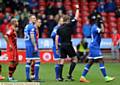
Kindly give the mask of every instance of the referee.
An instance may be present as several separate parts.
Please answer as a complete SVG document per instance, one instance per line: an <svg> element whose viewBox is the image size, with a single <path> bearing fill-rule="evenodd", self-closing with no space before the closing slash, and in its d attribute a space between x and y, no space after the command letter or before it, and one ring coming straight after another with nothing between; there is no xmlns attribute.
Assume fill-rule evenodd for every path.
<svg viewBox="0 0 120 85"><path fill-rule="evenodd" d="M62 81L64 80L62 76L62 74L64 63L65 58L67 58L67 54L71 59L71 63L69 71L67 78L72 81L75 79L72 78L72 74L76 65L77 61L77 59L75 51L72 45L71 38L72 33L73 35L73 30L75 29L73 29L76 24L77 21L76 21L79 15L79 5L76 5L76 11L74 19L70 20L70 17L66 15L60 18L63 18L63 23L59 28L57 31L57 34L55 40L56 45L56 49L57 51L59 47L60 49L60 59L61 57L60 62L60 63L59 67L60 65L59 72L59 77L58 81ZM60 42L59 44L58 40L60 36Z"/></svg>

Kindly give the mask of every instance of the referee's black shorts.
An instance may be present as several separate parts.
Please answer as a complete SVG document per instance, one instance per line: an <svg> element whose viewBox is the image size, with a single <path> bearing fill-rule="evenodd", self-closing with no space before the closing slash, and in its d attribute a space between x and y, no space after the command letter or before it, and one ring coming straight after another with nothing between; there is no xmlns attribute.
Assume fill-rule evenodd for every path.
<svg viewBox="0 0 120 85"><path fill-rule="evenodd" d="M63 59L67 58L67 54L70 58L72 58L76 56L76 53L72 45L73 44L61 44L60 47L60 58Z"/></svg>

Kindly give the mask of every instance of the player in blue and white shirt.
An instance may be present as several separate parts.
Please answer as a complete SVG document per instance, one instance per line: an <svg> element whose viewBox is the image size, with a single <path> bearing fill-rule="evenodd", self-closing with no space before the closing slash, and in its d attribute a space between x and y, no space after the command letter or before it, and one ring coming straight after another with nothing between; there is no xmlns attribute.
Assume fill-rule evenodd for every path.
<svg viewBox="0 0 120 85"><path fill-rule="evenodd" d="M56 52L56 46L55 41L56 33L60 26L60 24L59 24L55 26L51 34L51 38L53 39L53 48L52 49L54 53L54 58L55 60L59 60L60 57L59 56Z"/></svg>
<svg viewBox="0 0 120 85"><path fill-rule="evenodd" d="M51 34L51 38L53 39L53 45L52 49L54 54L54 58L56 61L55 70L56 76L56 80L58 80L59 76L59 64L60 60L59 62L60 58L59 47L57 50L56 47L55 39L56 37L57 31L61 25L62 23L63 25L63 19L59 17L58 21L57 19L58 23L54 28ZM60 43L60 37L58 40L58 43Z"/></svg>
<svg viewBox="0 0 120 85"><path fill-rule="evenodd" d="M38 46L37 33L35 25L36 19L35 15L31 15L29 19L29 24L27 24L24 30L25 45L26 47L26 79L27 81L31 81L30 76L30 72L31 60L34 60L35 62L34 73L35 77L34 80L37 81L39 80L39 73L40 59L38 50Z"/></svg>
<svg viewBox="0 0 120 85"><path fill-rule="evenodd" d="M89 46L90 50L88 60L89 58L89 60L85 67L81 77L80 80L80 82L86 82L87 83L91 81L89 81L85 78L90 68L93 64L95 62L99 62L99 66L102 73L104 77L106 82L114 80L114 77L111 77L107 76L105 66L104 68L104 63L102 54L100 48L101 38L101 34L104 30L104 28L102 20L100 16L101 15L96 15L98 16L91 16L92 23L91 32L91 36L92 40L90 44L90 48Z"/></svg>

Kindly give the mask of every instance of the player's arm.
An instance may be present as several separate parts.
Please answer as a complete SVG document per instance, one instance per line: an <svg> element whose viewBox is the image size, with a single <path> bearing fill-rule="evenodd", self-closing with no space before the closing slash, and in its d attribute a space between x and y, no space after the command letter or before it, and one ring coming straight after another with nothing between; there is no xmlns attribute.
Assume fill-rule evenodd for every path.
<svg viewBox="0 0 120 85"><path fill-rule="evenodd" d="M37 45L35 37L35 30L34 27L30 33L30 35L31 41L34 47L34 50L38 50L37 47Z"/></svg>
<svg viewBox="0 0 120 85"><path fill-rule="evenodd" d="M59 41L58 43L59 39L59 35L56 35L55 39L56 49L57 51L58 49Z"/></svg>
<svg viewBox="0 0 120 85"><path fill-rule="evenodd" d="M99 33L103 33L104 31L104 26L102 18L98 23L100 26L97 27L97 32Z"/></svg>
<svg viewBox="0 0 120 85"><path fill-rule="evenodd" d="M3 36L5 40L9 46L10 50L14 49L13 48L11 44L10 45L8 37L9 36L5 35Z"/></svg>
<svg viewBox="0 0 120 85"><path fill-rule="evenodd" d="M54 38L56 34L56 31L58 30L54 29L53 30L51 34L51 38Z"/></svg>
<svg viewBox="0 0 120 85"><path fill-rule="evenodd" d="M8 44L9 44L8 36L6 35L3 36L3 37Z"/></svg>
<svg viewBox="0 0 120 85"><path fill-rule="evenodd" d="M4 34L3 36L5 40L9 46L12 51L12 46L9 41L9 39L8 35L9 37L12 31L10 30L8 30L5 36Z"/></svg>
<svg viewBox="0 0 120 85"><path fill-rule="evenodd" d="M58 29L56 33L55 40L56 50L58 50L59 42L60 33L60 29Z"/></svg>
<svg viewBox="0 0 120 85"><path fill-rule="evenodd" d="M99 13L97 17L98 19L97 18L98 22L98 26L100 29L100 33L103 33L104 31L104 23L101 15Z"/></svg>
<svg viewBox="0 0 120 85"><path fill-rule="evenodd" d="M57 29L60 27L58 25L54 27L52 33L51 34L51 38L53 38L54 39L56 35L57 31Z"/></svg>
<svg viewBox="0 0 120 85"><path fill-rule="evenodd" d="M101 23L101 31L103 34L104 30L104 25L105 24Z"/></svg>

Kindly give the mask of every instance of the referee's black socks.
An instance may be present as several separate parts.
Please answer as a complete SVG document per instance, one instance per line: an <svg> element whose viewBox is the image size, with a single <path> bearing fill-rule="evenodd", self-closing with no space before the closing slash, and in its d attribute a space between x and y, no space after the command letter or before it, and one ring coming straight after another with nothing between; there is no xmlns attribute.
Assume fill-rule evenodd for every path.
<svg viewBox="0 0 120 85"><path fill-rule="evenodd" d="M59 77L62 78L63 66L65 65L61 64L58 66L60 66L59 69Z"/></svg>
<svg viewBox="0 0 120 85"><path fill-rule="evenodd" d="M69 76L72 76L72 72L73 72L76 65L75 61L74 63L73 61L70 66L69 72Z"/></svg>

